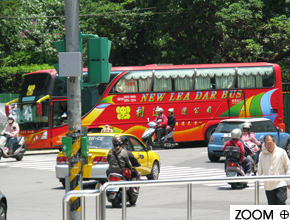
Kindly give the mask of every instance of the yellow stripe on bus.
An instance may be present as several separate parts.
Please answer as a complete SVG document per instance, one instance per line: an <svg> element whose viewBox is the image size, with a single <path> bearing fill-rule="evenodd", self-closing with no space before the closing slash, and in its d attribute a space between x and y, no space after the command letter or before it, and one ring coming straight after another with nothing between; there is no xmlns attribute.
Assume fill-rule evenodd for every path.
<svg viewBox="0 0 290 220"><path fill-rule="evenodd" d="M82 119L82 126L87 127L91 125L96 119L105 109L106 108L100 109L94 108L86 117Z"/></svg>

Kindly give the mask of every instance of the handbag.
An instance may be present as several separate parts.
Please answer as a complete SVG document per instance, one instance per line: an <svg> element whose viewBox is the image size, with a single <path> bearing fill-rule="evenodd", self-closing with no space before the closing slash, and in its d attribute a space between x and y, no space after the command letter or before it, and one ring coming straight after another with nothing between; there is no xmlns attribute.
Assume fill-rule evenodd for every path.
<svg viewBox="0 0 290 220"><path fill-rule="evenodd" d="M115 156L120 167L122 171L122 175L126 178L131 178L131 173L132 175L131 170L132 169L126 168L122 168L121 164L120 163L119 159L113 150L114 157Z"/></svg>

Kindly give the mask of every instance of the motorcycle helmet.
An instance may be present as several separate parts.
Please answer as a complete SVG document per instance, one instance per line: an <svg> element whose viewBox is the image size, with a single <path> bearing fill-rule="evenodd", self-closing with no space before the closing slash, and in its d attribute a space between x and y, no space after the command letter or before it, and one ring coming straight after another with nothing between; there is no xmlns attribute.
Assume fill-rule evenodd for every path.
<svg viewBox="0 0 290 220"><path fill-rule="evenodd" d="M163 109L159 107L158 109L157 107L157 112L163 112Z"/></svg>
<svg viewBox="0 0 290 220"><path fill-rule="evenodd" d="M241 135L242 137L242 133L241 129L237 128L238 129L233 129L231 132L231 138L234 139L240 139Z"/></svg>
<svg viewBox="0 0 290 220"><path fill-rule="evenodd" d="M123 141L121 137L114 137L112 141L113 145L115 146L113 147L120 146L123 144Z"/></svg>
<svg viewBox="0 0 290 220"><path fill-rule="evenodd" d="M15 120L15 118L11 113L8 117L8 121L11 120L13 120L13 122L8 122L12 124Z"/></svg>
<svg viewBox="0 0 290 220"><path fill-rule="evenodd" d="M172 112L170 113L174 114L174 108L170 108L169 107L168 112Z"/></svg>
<svg viewBox="0 0 290 220"><path fill-rule="evenodd" d="M127 145L128 144L128 140L127 137L123 136L121 137L124 145L125 143Z"/></svg>
<svg viewBox="0 0 290 220"><path fill-rule="evenodd" d="M250 122L247 122L243 123L242 127L244 128L242 129L250 129L252 125Z"/></svg>

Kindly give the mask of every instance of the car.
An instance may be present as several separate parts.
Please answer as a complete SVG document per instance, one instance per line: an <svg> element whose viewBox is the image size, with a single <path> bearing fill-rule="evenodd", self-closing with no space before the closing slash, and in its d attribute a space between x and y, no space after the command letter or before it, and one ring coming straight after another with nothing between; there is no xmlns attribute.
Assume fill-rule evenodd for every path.
<svg viewBox="0 0 290 220"><path fill-rule="evenodd" d="M266 118L237 118L235 119L227 119L220 121L215 131L211 136L208 146L208 157L211 162L218 162L220 158L224 156L222 150L223 147L226 142L231 139L231 131L236 128L240 128L242 130L243 123L248 122L252 123L251 129L255 134L256 140L260 139L261 142L263 142L266 135L273 135L276 141L276 145L286 150L288 157L290 157L290 135L277 128L270 119Z"/></svg>
<svg viewBox="0 0 290 220"><path fill-rule="evenodd" d="M5 196L0 192L0 220L6 220L7 218L7 208L8 208L7 204L7 200Z"/></svg>
<svg viewBox="0 0 290 220"><path fill-rule="evenodd" d="M89 146L88 159L89 162L92 166L90 178L85 178L82 180L95 180L99 181L103 183L107 181L106 171L108 167L107 157L109 150L113 148L112 141L113 137L127 137L128 141L128 148L138 160L141 165L142 166L135 168L140 172L142 176L146 176L148 180L149 179L158 179L160 171L161 164L159 155L155 152L153 152L151 146L148 147L134 135L121 133L100 133L88 133ZM65 188L65 177L69 175L69 170L67 157L64 156L62 152L60 152L57 157L55 166L56 176Z"/></svg>

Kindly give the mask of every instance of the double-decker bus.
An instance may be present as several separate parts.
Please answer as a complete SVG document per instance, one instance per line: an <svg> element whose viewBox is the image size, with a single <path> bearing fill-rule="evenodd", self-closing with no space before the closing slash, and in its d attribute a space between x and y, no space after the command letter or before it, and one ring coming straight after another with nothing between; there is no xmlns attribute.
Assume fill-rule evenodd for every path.
<svg viewBox="0 0 290 220"><path fill-rule="evenodd" d="M156 109L160 107L164 109L165 115L169 108L173 108L177 120L174 135L175 141L179 143L197 141L208 143L210 137L220 120L228 118L255 117L267 117L278 127L285 130L283 107L281 73L279 65L268 63L231 63L227 64L164 65L154 65L123 67L112 67L110 83L91 86L85 86L85 76L83 81L82 98L82 126L87 128L89 132L99 132L108 124L113 131L133 134L140 138L147 127L147 117L151 122L157 115ZM61 138L68 132L67 121L61 117L66 111L67 94L66 89L66 81L61 79L53 69L29 73L25 76L23 85L17 103L17 119L20 126L20 134L25 137L27 149L61 148ZM84 77L88 71L84 68Z"/></svg>

